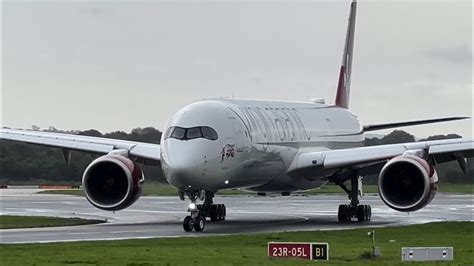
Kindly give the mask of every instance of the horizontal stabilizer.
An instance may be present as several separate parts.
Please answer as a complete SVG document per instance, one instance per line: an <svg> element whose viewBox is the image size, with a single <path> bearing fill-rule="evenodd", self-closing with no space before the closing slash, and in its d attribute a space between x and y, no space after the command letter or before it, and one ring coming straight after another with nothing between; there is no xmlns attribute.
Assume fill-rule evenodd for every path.
<svg viewBox="0 0 474 266"><path fill-rule="evenodd" d="M471 117L450 117L446 118L440 118L434 119L420 120L414 121L400 122L390 123L380 124L366 125L363 127L364 131L371 131L387 129L400 127L413 126L418 125L435 123L459 120L469 119Z"/></svg>

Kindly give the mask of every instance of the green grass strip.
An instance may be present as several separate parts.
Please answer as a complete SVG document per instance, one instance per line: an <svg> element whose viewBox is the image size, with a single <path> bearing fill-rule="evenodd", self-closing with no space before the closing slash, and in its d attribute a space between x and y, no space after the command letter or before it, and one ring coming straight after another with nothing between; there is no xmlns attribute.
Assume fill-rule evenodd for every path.
<svg viewBox="0 0 474 266"><path fill-rule="evenodd" d="M0 215L0 229L26 228L42 227L46 227L67 226L80 225L95 224L105 222L100 220L94 220L75 218L63 218L55 217L33 216L18 216L4 215Z"/></svg>
<svg viewBox="0 0 474 266"><path fill-rule="evenodd" d="M143 196L177 196L177 189L169 185L156 182L144 183ZM439 183L439 192L463 194L473 194L474 188L474 184L459 184ZM310 195L333 194L346 194L340 187L332 184L329 184L319 188L297 193L299 195ZM69 195L84 196L82 189L72 189L70 190L49 190L38 192L44 194L62 194ZM234 189L225 189L217 192L217 195L257 195L255 193ZM378 185L364 185L363 188L364 193L378 193Z"/></svg>
<svg viewBox="0 0 474 266"><path fill-rule="evenodd" d="M372 242L366 233L371 229L359 229L335 231L290 232L284 233L238 235L232 236L171 238L136 240L33 244L0 245L0 256L3 265L62 265L66 264L85 265L314 265L318 264L331 265L386 265L407 264L401 262L401 247L411 247L415 246L430 247L454 246L454 260L451 264L445 262L440 265L474 265L473 242L474 222L444 222L402 227L384 228L376 228L376 245L381 247L381 258L369 258L365 255L372 251ZM267 257L267 244L271 241L329 242L329 262L312 262L296 259L272 259ZM438 265L435 263L408 263L408 265Z"/></svg>

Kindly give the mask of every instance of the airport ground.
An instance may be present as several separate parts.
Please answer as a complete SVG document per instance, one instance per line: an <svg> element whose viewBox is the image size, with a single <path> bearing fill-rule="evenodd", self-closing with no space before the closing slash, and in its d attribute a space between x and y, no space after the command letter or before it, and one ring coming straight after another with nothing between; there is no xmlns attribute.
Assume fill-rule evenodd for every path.
<svg viewBox="0 0 474 266"><path fill-rule="evenodd" d="M423 210L409 215L392 211L382 203L377 195L367 195L363 200L373 206L373 222L360 224L356 223L340 224L336 222L337 205L347 200L345 195L329 193L321 195L278 197L234 196L219 195L215 199L228 205L229 219L222 223L209 223L204 233L184 233L180 225L184 212L185 203L174 197L144 197L129 209L114 214L94 209L84 198L68 195L56 195L24 193L9 189L2 191L2 214L15 215L46 215L64 217L74 216L89 219L108 219L107 223L93 225L44 228L1 230L0 257L4 265L82 264L87 265L119 264L148 265L158 264L225 265L285 265L306 264L310 262L297 260L276 260L268 258L266 253L267 243L271 241L295 241L328 242L330 246L330 261L325 264L335 265L346 264L359 265L363 263L379 265L400 263L400 247L405 246L453 246L455 250L453 265L473 265L473 214L472 195L439 193L433 202ZM381 258L369 258L372 244L366 233L373 228L376 232L376 245L382 248Z"/></svg>

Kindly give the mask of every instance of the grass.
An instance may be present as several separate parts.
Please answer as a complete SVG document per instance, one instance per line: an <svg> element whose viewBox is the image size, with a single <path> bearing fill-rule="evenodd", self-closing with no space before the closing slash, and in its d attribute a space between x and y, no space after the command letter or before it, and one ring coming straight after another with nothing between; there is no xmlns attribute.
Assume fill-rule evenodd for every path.
<svg viewBox="0 0 474 266"><path fill-rule="evenodd" d="M177 189L169 185L156 182L145 183L144 187L143 196L177 196ZM439 192L451 193L470 194L474 194L474 184L458 184L440 183L439 188ZM339 187L332 184L327 185L317 189L313 189L308 191L296 193L296 194L301 195L337 194L344 194L345 192ZM39 192L39 193L52 194L61 194L83 196L84 194L81 189L71 189L69 190L48 190ZM255 193L234 189L225 189L217 192L218 195L257 195ZM363 189L365 193L378 193L378 187L375 185L364 185Z"/></svg>
<svg viewBox="0 0 474 266"><path fill-rule="evenodd" d="M465 194L474 194L474 184L456 184L444 183L440 182L439 185L439 191L442 192L448 193Z"/></svg>
<svg viewBox="0 0 474 266"><path fill-rule="evenodd" d="M172 238L136 240L60 243L0 245L0 257L4 265L34 265L52 264L56 265L73 264L112 265L290 265L315 265L315 262L293 259L271 259L267 257L267 243L271 241L329 242L329 262L319 262L328 265L339 265L343 264L356 265L383 265L406 264L401 262L401 247L420 246L454 246L454 259L453 263L443 262L442 265L470 265L474 264L473 241L474 222L446 222L400 227L375 229L376 233L376 245L381 247L381 258L372 258L366 254L371 251L371 240L367 235L368 229L361 229L334 231L295 232L229 236ZM431 265L437 263L409 263L409 265Z"/></svg>
<svg viewBox="0 0 474 266"><path fill-rule="evenodd" d="M24 180L0 179L0 185L21 186L46 185L44 184L51 185L80 185L80 183L75 182L68 180L56 180L38 179Z"/></svg>
<svg viewBox="0 0 474 266"><path fill-rule="evenodd" d="M26 228L47 227L66 226L81 225L101 223L105 221L98 220L94 220L75 218L63 218L55 217L33 216L18 216L4 215L0 215L0 229Z"/></svg>

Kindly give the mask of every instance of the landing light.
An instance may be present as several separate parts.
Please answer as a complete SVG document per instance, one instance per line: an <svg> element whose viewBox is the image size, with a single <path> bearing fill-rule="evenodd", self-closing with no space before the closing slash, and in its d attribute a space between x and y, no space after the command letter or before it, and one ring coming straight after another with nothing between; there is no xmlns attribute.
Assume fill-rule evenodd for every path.
<svg viewBox="0 0 474 266"><path fill-rule="evenodd" d="M229 181L227 180L226 179L224 183L226 184L229 184Z"/></svg>
<svg viewBox="0 0 474 266"><path fill-rule="evenodd" d="M188 210L195 210L196 208L196 204L194 203L190 203L188 206Z"/></svg>

